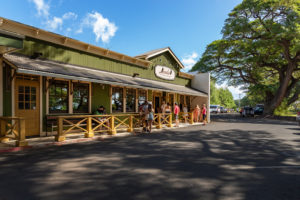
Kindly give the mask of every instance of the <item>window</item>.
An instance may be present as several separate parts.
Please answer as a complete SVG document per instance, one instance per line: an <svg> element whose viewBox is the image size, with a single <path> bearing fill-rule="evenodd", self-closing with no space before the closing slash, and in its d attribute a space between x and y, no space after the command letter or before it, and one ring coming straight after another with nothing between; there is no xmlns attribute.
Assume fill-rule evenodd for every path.
<svg viewBox="0 0 300 200"><path fill-rule="evenodd" d="M136 110L136 102L135 104L136 98L136 91L135 89L127 88L126 91L126 112L135 112Z"/></svg>
<svg viewBox="0 0 300 200"><path fill-rule="evenodd" d="M113 87L112 90L112 112L123 112L123 88Z"/></svg>
<svg viewBox="0 0 300 200"><path fill-rule="evenodd" d="M146 101L147 95L147 91L145 90L139 90L138 93L138 107L140 108L141 105Z"/></svg>
<svg viewBox="0 0 300 200"><path fill-rule="evenodd" d="M36 108L36 87L28 86L19 86L18 89L18 109L21 110L35 110Z"/></svg>
<svg viewBox="0 0 300 200"><path fill-rule="evenodd" d="M67 113L68 111L68 97L69 95L68 82L64 81L52 81L50 82L49 95L49 113Z"/></svg>
<svg viewBox="0 0 300 200"><path fill-rule="evenodd" d="M89 109L89 85L87 84L77 83L73 83L73 112L76 113L88 113Z"/></svg>

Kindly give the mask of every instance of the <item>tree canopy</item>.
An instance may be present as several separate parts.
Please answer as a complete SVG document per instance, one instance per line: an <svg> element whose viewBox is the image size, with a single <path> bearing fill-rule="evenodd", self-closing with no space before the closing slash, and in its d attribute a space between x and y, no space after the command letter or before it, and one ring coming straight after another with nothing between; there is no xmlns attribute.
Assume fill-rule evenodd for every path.
<svg viewBox="0 0 300 200"><path fill-rule="evenodd" d="M227 108L236 108L236 106L233 97L232 93L227 89L229 88L217 88L215 85L215 81L213 80L211 80L210 95L210 104L213 105L219 105L223 106Z"/></svg>
<svg viewBox="0 0 300 200"><path fill-rule="evenodd" d="M244 0L241 4L237 5L229 15L222 30L223 37L219 40L214 41L207 46L206 50L199 61L195 65L191 71L211 72L213 77L219 82L226 80L231 85L242 85L246 87L249 93L256 95L264 100L266 114L273 114L274 110L281 104L284 99L290 104L299 99L300 91L300 10L300 0Z"/></svg>

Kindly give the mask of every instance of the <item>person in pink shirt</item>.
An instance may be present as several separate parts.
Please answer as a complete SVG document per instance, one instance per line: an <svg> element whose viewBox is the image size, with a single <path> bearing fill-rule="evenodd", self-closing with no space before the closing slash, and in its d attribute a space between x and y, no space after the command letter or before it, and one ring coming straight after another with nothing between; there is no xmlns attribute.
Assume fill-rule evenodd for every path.
<svg viewBox="0 0 300 200"><path fill-rule="evenodd" d="M175 118L175 123L176 123L175 127L179 127L179 115L180 109L177 103L175 102L174 112Z"/></svg>
<svg viewBox="0 0 300 200"><path fill-rule="evenodd" d="M207 111L206 106L204 103L202 107L202 112L203 122L204 124L202 125L206 125L206 117Z"/></svg>

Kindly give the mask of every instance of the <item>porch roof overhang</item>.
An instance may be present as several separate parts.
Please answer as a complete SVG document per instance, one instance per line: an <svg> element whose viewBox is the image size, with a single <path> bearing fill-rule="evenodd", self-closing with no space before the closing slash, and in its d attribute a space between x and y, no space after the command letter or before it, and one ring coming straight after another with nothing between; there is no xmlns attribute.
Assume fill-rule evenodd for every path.
<svg viewBox="0 0 300 200"><path fill-rule="evenodd" d="M122 86L134 88L138 88L155 90L197 96L209 97L206 93L184 86L168 83L135 77L130 76L126 75L103 71L80 66L53 61L41 59L32 59L23 55L17 54L4 54L4 61L6 61L17 68L17 72L21 73L39 75L43 76L85 81L93 82L97 83L108 84L116 86Z"/></svg>

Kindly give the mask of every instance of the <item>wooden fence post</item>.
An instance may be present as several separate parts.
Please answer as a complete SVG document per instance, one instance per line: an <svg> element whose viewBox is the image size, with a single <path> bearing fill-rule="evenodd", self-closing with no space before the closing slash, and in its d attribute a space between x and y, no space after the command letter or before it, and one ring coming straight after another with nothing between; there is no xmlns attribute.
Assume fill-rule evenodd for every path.
<svg viewBox="0 0 300 200"><path fill-rule="evenodd" d="M16 146L20 147L25 146L29 145L28 144L28 143L25 138L26 137L25 128L25 119L21 118L19 119L18 120L18 130L17 130L19 134L18 140L16 142Z"/></svg>
<svg viewBox="0 0 300 200"><path fill-rule="evenodd" d="M161 129L162 127L161 119L162 121L161 113L158 113L158 119L157 117L158 123L156 127L157 129Z"/></svg>
<svg viewBox="0 0 300 200"><path fill-rule="evenodd" d="M126 130L129 132L133 132L133 117L131 114L129 117L129 128Z"/></svg>
<svg viewBox="0 0 300 200"><path fill-rule="evenodd" d="M87 131L85 134L85 138L95 137L94 136L94 132L92 128L92 117L88 117L87 120L87 129L86 127Z"/></svg>
<svg viewBox="0 0 300 200"><path fill-rule="evenodd" d="M1 127L0 132L0 138L6 136L6 131L7 121L3 119L4 120L0 120L1 123L0 124ZM9 140L9 138L2 138L0 142L8 142Z"/></svg>
<svg viewBox="0 0 300 200"><path fill-rule="evenodd" d="M113 114L111 117L110 127L111 125L110 129L111 127L111 131L109 133L113 135L116 134L116 131L114 123L115 123Z"/></svg>
<svg viewBox="0 0 300 200"><path fill-rule="evenodd" d="M169 122L167 126L169 127L173 127L172 122L172 114L173 113L169 114Z"/></svg>
<svg viewBox="0 0 300 200"><path fill-rule="evenodd" d="M192 124L194 123L194 118L193 120L194 116L193 118L193 112L191 112L190 114L189 112L190 118L189 123Z"/></svg>
<svg viewBox="0 0 300 200"><path fill-rule="evenodd" d="M65 140L65 136L63 134L63 119L62 117L58 117L58 123L57 121L58 126L57 135L55 137L55 141L60 142Z"/></svg>

